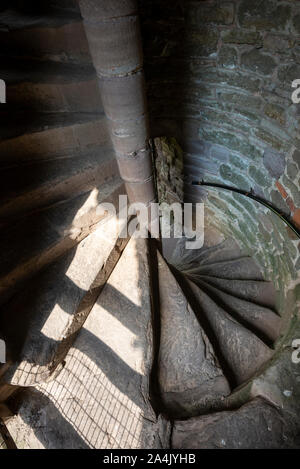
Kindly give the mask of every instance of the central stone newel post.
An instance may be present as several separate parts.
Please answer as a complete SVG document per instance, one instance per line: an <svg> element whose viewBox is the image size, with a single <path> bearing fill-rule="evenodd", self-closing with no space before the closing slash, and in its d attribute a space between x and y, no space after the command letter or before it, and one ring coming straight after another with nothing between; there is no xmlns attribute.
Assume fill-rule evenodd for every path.
<svg viewBox="0 0 300 469"><path fill-rule="evenodd" d="M153 175L151 151L149 147L149 131L143 70L143 59L139 21L136 2L132 0L80 0L79 2L92 57L99 81L100 90L105 112L109 122L111 135L121 176L125 183L130 203L140 202L148 205L156 200Z"/></svg>

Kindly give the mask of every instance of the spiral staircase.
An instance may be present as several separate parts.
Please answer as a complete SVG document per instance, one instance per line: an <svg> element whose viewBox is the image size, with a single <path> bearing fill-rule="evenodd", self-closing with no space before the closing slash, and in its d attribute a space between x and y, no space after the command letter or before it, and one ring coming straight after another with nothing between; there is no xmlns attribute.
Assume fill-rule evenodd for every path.
<svg viewBox="0 0 300 469"><path fill-rule="evenodd" d="M275 306L276 292L271 282L264 281L260 269L250 257L246 257L232 238L213 246L209 237L202 250L185 250L185 238L163 240L161 253L156 241L132 238L113 250L123 250L100 294L92 297L90 293L99 287L99 273L82 302L87 309L79 308L67 333L63 322L57 323L58 314L54 308L47 317L48 331L55 325L57 337L65 337L57 344L47 336L45 327L39 329L33 323L17 364L11 364L5 376L6 381L18 389L7 402L16 415L6 419L7 430L19 448L254 448L281 448L298 447L298 430L290 409L278 399L278 390L284 399L285 388L280 390L281 383L274 378L274 370L280 371L280 362L285 354L281 346L282 323ZM106 221L106 237L102 226L90 237L97 236L103 247L114 221ZM51 288L50 272L44 272L47 277L46 286L38 295L38 301L46 299ZM11 316L19 310L16 301L7 312ZM59 264L48 268L58 272ZM58 277L52 276L53 289ZM107 268L112 261L103 261ZM34 284L43 283L40 277ZM31 294L27 303L32 306ZM284 371L289 374L285 361Z"/></svg>

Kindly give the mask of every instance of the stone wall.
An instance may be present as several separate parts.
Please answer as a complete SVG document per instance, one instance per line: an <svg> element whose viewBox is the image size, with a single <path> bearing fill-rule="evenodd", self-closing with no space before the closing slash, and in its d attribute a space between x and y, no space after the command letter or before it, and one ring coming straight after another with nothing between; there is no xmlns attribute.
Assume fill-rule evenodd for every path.
<svg viewBox="0 0 300 469"><path fill-rule="evenodd" d="M300 227L300 105L292 102L292 81L300 77L300 2L269 0L193 0L140 0L146 68L146 75L153 136L164 135L176 137L184 150L184 166L186 178L185 195L187 201L197 201L207 194L206 210L208 223L215 224L228 234L234 235L257 259L279 288L281 283L293 285L300 269L299 242L294 234L276 215L249 199L229 192L210 190L206 192L201 188L190 184L192 180L202 179L250 191L269 202Z"/></svg>

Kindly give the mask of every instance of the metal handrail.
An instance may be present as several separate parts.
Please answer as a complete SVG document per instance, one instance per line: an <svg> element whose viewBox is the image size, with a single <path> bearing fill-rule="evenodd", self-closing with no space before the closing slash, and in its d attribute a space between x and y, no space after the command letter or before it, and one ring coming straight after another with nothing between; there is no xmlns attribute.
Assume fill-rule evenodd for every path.
<svg viewBox="0 0 300 469"><path fill-rule="evenodd" d="M254 195L253 190L247 191L230 186L214 183L207 182L203 181L192 181L192 185L196 185L210 187L214 189L220 189L229 191L234 192L247 197L261 204L277 215L296 235L300 240L300 231L284 214L280 212L273 206L268 202L258 196Z"/></svg>

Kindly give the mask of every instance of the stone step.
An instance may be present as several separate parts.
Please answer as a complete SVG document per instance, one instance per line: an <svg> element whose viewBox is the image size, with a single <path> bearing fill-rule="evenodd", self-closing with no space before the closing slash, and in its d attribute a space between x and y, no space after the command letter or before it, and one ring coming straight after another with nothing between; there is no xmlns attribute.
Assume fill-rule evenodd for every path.
<svg viewBox="0 0 300 469"><path fill-rule="evenodd" d="M8 57L4 57L1 61L1 77L5 82L8 85L26 82L54 84L52 83L61 84L75 83L81 81L86 81L95 78L95 70L91 63L86 63L82 64L58 62L49 60L43 60Z"/></svg>
<svg viewBox="0 0 300 469"><path fill-rule="evenodd" d="M213 264L217 262L225 262L238 259L243 256L240 249L236 242L232 239L228 238L219 245L200 249L198 250L185 250L185 251L180 261L180 254L175 251L172 260L174 259L179 270L186 273L197 273L198 267ZM176 261L176 256L178 256L178 260Z"/></svg>
<svg viewBox="0 0 300 469"><path fill-rule="evenodd" d="M83 25L81 20L77 22L73 22L57 26L46 25L42 26L28 27L11 31L5 31L0 29L1 57L14 57L17 61L19 57L21 58L36 59L67 63L90 64L91 58ZM3 21L3 13L1 13L0 22Z"/></svg>
<svg viewBox="0 0 300 469"><path fill-rule="evenodd" d="M45 130L68 127L75 125L85 124L99 120L104 115L100 113L68 112L49 113L45 112L38 112L34 113L27 111L23 111L15 112L2 110L2 107L0 110L0 123L1 127L0 134L0 140L12 139L25 134L30 134L39 133Z"/></svg>
<svg viewBox="0 0 300 469"><path fill-rule="evenodd" d="M44 161L8 168L1 171L1 177L3 181L0 191L0 198L1 202L0 213L0 224L4 224L14 219L18 216L28 215L30 212L87 192L100 185L109 183L118 173L118 166L111 148L96 147L91 149L82 156L75 158L69 158Z"/></svg>
<svg viewBox="0 0 300 469"><path fill-rule="evenodd" d="M251 378L272 355L272 350L267 346L254 334L231 317L225 310L220 307L205 293L196 285L189 280L189 286L199 307L198 313L204 316L211 333L214 337L213 347L217 349L223 360L226 365L226 377L230 379L231 384L239 385Z"/></svg>
<svg viewBox="0 0 300 469"><path fill-rule="evenodd" d="M83 240L75 247L35 277L0 310L0 327L7 347L7 362L2 368L2 383L17 386L31 386L47 380L51 374L62 361L71 344L75 334L93 306L101 290L117 261L128 239L119 239L117 217L101 221L97 229Z"/></svg>
<svg viewBox="0 0 300 469"><path fill-rule="evenodd" d="M2 436L1 434L0 436L0 450L8 449L7 448L5 441Z"/></svg>
<svg viewBox="0 0 300 469"><path fill-rule="evenodd" d="M200 265L197 269L197 273L188 274L196 279L198 275L206 275L225 279L238 280L263 280L263 275L259 268L253 259L249 257L243 257L233 260L225 261L221 262L217 262L207 265Z"/></svg>
<svg viewBox="0 0 300 469"><path fill-rule="evenodd" d="M172 433L172 439L171 443L172 449L284 449L299 448L299 437L297 438L298 429L291 422L290 415L279 409L273 406L262 398L257 398L236 410L220 412L183 421L175 421Z"/></svg>
<svg viewBox="0 0 300 469"><path fill-rule="evenodd" d="M9 432L4 420L0 417L0 450L3 449L9 449L9 450L13 449L17 449L17 448ZM0 405L0 407L2 406L4 405Z"/></svg>
<svg viewBox="0 0 300 469"><path fill-rule="evenodd" d="M60 112L64 113L71 112L98 113L102 108L98 84L96 77L92 77L82 81L66 83L35 83L29 81L8 85L6 90L7 100L10 109L25 110L33 113L40 112Z"/></svg>
<svg viewBox="0 0 300 469"><path fill-rule="evenodd" d="M185 242L186 244L186 238L184 237L179 239L173 238L162 240L163 246L163 253L168 262L174 266L179 270L183 272L188 272L194 268L197 269L198 265L205 265L217 262L232 260L234 260L242 256L241 250L236 242L232 238L228 238L216 245L211 246L210 244L206 245L205 241L202 248L198 249L186 249Z"/></svg>
<svg viewBox="0 0 300 469"><path fill-rule="evenodd" d="M44 26L60 26L74 21L77 22L80 20L80 14L76 0L62 0L61 2L55 1L39 3L33 2L20 2L16 0L13 0L8 3L6 9L4 5L1 12L0 26L0 30L9 31L31 27Z"/></svg>
<svg viewBox="0 0 300 469"><path fill-rule="evenodd" d="M276 291L273 283L268 281L235 280L222 279L215 277L206 276L199 276L199 278L222 291L241 299L249 301L258 305L264 306L273 310L275 310L276 300Z"/></svg>
<svg viewBox="0 0 300 469"><path fill-rule="evenodd" d="M195 264L198 263L202 265L208 265L213 264L217 262L222 262L235 260L242 257L242 253L237 243L233 239L229 238L222 242L221 244L204 249L202 253L201 252L198 258L196 255Z"/></svg>
<svg viewBox="0 0 300 469"><path fill-rule="evenodd" d="M69 157L80 155L84 156L85 152L91 147L99 145L100 146L108 144L109 140L109 134L105 117L104 116L95 120L82 123L77 123L71 126L57 127L30 134L27 134L11 139L0 141L0 167L6 167L38 160L45 160Z"/></svg>
<svg viewBox="0 0 300 469"><path fill-rule="evenodd" d="M9 421L8 427L18 447L31 448L53 448L138 449L151 449L168 448L170 436L170 424L161 417L157 418L150 404L150 377L153 355L153 341L150 282L147 247L146 241L142 239L130 239L118 263L65 358L65 366L52 382L39 384L35 390L29 389L22 397L18 415Z"/></svg>
<svg viewBox="0 0 300 469"><path fill-rule="evenodd" d="M254 332L265 342L269 345L272 345L279 337L282 324L281 318L270 309L250 302L251 301L243 300L223 292L202 280L197 280L197 285L203 290L217 303L231 315L235 319L243 324Z"/></svg>
<svg viewBox="0 0 300 469"><path fill-rule="evenodd" d="M73 247L95 229L97 223L105 216L96 209L103 202L111 202L118 208L118 195L126 193L122 182L118 176L114 179L91 191L61 203L56 204L44 210L22 219L8 229L2 231L0 238L2 246L0 264L0 285L1 301L4 302L23 281Z"/></svg>
<svg viewBox="0 0 300 469"><path fill-rule="evenodd" d="M159 359L159 381L162 400L165 408L172 417L186 417L209 411L218 405L230 392L230 388L226 379L223 374L208 338L199 323L190 305L162 256L158 252L158 263L159 281L161 328Z"/></svg>

